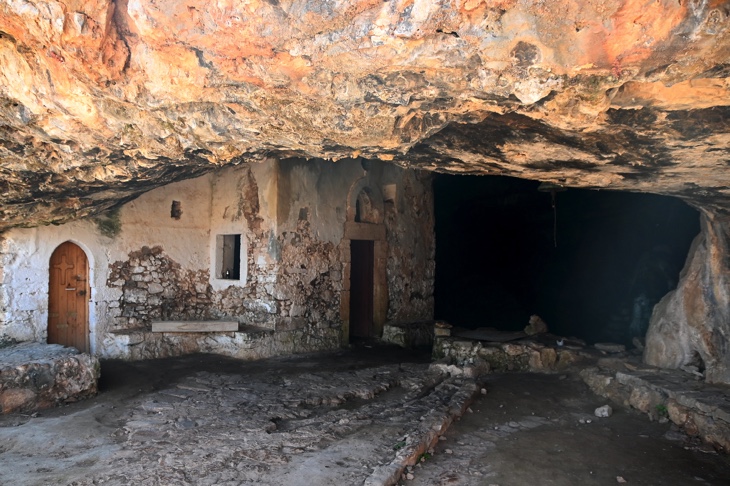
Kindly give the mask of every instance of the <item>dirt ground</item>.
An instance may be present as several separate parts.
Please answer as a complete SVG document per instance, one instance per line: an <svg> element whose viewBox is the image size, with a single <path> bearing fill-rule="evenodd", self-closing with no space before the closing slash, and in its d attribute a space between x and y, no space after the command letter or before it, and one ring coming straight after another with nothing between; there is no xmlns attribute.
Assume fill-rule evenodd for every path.
<svg viewBox="0 0 730 486"><path fill-rule="evenodd" d="M31 415L12 414L0 417L0 485L178 484L255 485L358 485L373 480L373 472L390 463L413 431L425 426L436 411L448 409L462 382L444 379L428 371L428 354L360 345L334 354L244 362L207 354L136 363L103 362L101 390L96 398ZM730 459L687 443L666 424L653 423L638 413L617 408L611 417L600 419L592 415L595 408L605 403L572 374L558 375L486 375L483 386L487 394L479 394L471 409L445 433L444 437L400 483L412 485L604 485L621 483L644 485L730 485Z"/></svg>

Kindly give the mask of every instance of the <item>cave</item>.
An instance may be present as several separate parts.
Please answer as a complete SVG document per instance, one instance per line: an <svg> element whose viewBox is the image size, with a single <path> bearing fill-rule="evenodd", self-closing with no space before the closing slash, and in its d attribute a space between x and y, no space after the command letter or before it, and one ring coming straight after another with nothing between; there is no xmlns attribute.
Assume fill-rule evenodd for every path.
<svg viewBox="0 0 730 486"><path fill-rule="evenodd" d="M342 241L374 241L373 322L366 334L380 337L385 323L407 323L434 317L432 240L429 235L411 242L410 235L431 233L433 220L426 173L514 177L555 188L557 231L553 231L554 269L539 268L544 281L516 293L533 308L498 326L514 329L527 312L543 316L556 332L579 335L577 320L622 321L629 315L645 315L659 295L626 297L619 303L586 295L582 302L560 306L580 314L588 306L601 316L561 316L545 302L560 302L551 280L566 270L559 257L570 248L571 200L579 189L609 193L643 193L680 199L700 213L700 237L693 240L680 281L655 306L646 334L645 363L673 369L699 359L706 365L708 382L730 383L727 280L730 116L728 5L711 1L617 1L602 5L566 0L551 2L371 2L352 0L322 7L318 2L223 2L202 11L195 5L100 0L91 2L12 3L1 7L0 50L0 171L1 341L44 341L44 298L27 285L47 270L51 247L27 258L42 263L27 274L17 268L24 240L55 234L55 245L70 241L86 252L96 287L109 289L87 326L91 351L107 342L94 328L118 330L150 325L148 315L137 315L149 300L136 286L103 277L127 271L122 262L140 260L200 274L172 286L186 304L179 308L154 283L152 303L167 302L152 314L205 319L233 318L270 329L295 327L323 318L340 331L342 344L349 333L349 250ZM313 234L311 253L337 255L335 268L303 283L292 296L273 287L294 271L285 264L287 243L306 241ZM169 248L124 236L124 225L148 223L130 208L147 195L171 210L157 215L164 226L176 225L184 235ZM205 178L217 181L222 212L182 228L197 209L176 194L158 198L172 185ZM248 229L255 240L234 242L224 264L209 241L190 256L178 251L197 223L199 230L236 238ZM346 164L366 174L373 187L356 187L354 171L337 202L319 195L332 188L325 163ZM96 255L88 238L121 238L122 256ZM291 160L312 162L308 177L270 175ZM244 286L251 278L257 290L226 298L217 294L232 281ZM585 339L627 340L602 322ZM218 180L225 170L235 168L250 172L233 187ZM302 307L308 284L316 288L318 310ZM387 179L381 162L418 175ZM128 293L120 317L103 306ZM550 212L539 221L528 218L524 229L549 226ZM97 228L78 239L67 225ZM399 247L415 248L414 272ZM334 209L323 229L318 207ZM577 254L609 252L581 244ZM521 268L543 251L539 248L514 266ZM125 346L136 346L141 335L127 335ZM618 265L610 270L627 275L637 271ZM246 217L247 228L223 223ZM529 193L546 199L552 192L529 189ZM303 204L296 196L304 193L317 204ZM226 190L238 203L226 207Z"/></svg>
<svg viewBox="0 0 730 486"><path fill-rule="evenodd" d="M277 433L311 412L327 415L333 436L366 424L356 416L336 416L352 404L395 389L424 410L393 402L394 419L411 414L410 431L387 436L377 449L388 454L365 466L369 476L340 476L331 483L396 484L407 466L422 460L453 420L468 413L470 400L484 396L476 379L492 372L541 372L559 389L569 366L581 366L580 379L603 397L673 425L718 450L730 450L730 43L730 4L720 0L517 1L513 0L278 0L157 2L152 0L0 1L0 356L12 356L0 371L0 415L27 414L96 394L100 359L133 371L152 359L191 365L185 391L175 390L177 401L226 395L231 401L218 411L222 434L257 429L283 466L318 448L276 443ZM235 376L215 376L215 357L244 361L299 359L310 353L364 352L352 366L378 357L383 342L430 350L428 362L362 374L350 384L346 369L335 381L306 371L298 389L279 369L260 374L272 410L248 423L234 421L260 399ZM160 484L189 482L195 461L213 450L233 453L209 464L229 475L233 458L256 469L268 455L249 457L244 434L222 448L210 444L192 450L188 466L173 470L166 453L144 453L145 440L190 444L199 424L182 413L162 425L152 416L178 406L144 391L124 429L99 434L125 443L127 457L159 458ZM491 328L520 338L499 343L462 335ZM206 371L193 369L201 353L215 356ZM90 417L81 424L121 423L112 411L101 420ZM227 482L213 470L198 482ZM88 481L115 483L103 470ZM339 363L327 360L306 366L338 368ZM297 388L291 403L277 396ZM152 386L173 385L159 374Z"/></svg>
<svg viewBox="0 0 730 486"><path fill-rule="evenodd" d="M679 199L658 195L576 189L508 177L436 175L434 182L436 245L435 317L467 329L490 327L505 331L520 331L527 326L531 315L537 314L546 321L551 332L559 336L575 337L590 343L610 341L631 346L633 337L644 338L653 307L668 293L676 288L692 242L700 233L699 213Z"/></svg>

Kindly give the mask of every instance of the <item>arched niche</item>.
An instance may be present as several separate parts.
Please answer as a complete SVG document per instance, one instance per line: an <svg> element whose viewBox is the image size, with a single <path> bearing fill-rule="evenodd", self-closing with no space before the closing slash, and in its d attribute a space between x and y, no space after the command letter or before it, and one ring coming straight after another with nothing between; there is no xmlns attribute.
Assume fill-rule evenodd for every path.
<svg viewBox="0 0 730 486"><path fill-rule="evenodd" d="M383 198L380 190L375 187L368 185L368 179L363 177L353 184L348 192L347 217L347 222L352 222L370 224L383 224L384 212Z"/></svg>

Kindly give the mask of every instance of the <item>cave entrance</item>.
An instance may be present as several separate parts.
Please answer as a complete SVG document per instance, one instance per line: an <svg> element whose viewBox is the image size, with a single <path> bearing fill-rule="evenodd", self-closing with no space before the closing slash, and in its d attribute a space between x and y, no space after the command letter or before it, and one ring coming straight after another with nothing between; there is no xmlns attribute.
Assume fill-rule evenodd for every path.
<svg viewBox="0 0 730 486"><path fill-rule="evenodd" d="M520 331L527 325L531 315L540 315L554 335L579 337L590 343L606 341L629 344L634 336L644 336L653 307L666 293L675 288L692 240L699 232L699 214L679 199L648 194L572 189L559 192L539 190L539 182L504 177L437 175L434 182L436 219L436 264L435 317L467 329L490 327L503 331Z"/></svg>

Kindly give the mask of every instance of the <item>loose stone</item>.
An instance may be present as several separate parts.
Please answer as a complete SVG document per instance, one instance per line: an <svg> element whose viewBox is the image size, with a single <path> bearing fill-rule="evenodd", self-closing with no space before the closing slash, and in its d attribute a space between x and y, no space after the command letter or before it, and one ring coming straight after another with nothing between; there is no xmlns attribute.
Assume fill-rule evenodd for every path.
<svg viewBox="0 0 730 486"><path fill-rule="evenodd" d="M606 418L611 416L613 412L613 411L610 405L605 405L595 409L594 413L596 417L602 418Z"/></svg>

